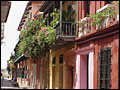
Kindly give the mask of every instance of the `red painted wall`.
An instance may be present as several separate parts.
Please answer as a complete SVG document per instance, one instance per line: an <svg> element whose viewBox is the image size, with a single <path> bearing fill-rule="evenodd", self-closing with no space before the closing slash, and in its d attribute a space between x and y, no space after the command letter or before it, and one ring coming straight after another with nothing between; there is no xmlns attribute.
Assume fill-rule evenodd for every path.
<svg viewBox="0 0 120 90"><path fill-rule="evenodd" d="M118 62L119 50L119 33L117 33L106 37L104 37L97 39L89 41L85 43L80 44L79 43L78 48L82 49L80 48L89 47L91 45L93 45L95 47L94 58L94 89L97 89L97 73L98 65L97 67L98 59L98 52L103 48L112 47L112 51L111 54L112 52L111 63L112 63L111 68L112 69L111 74L111 89L118 89L118 74L119 68L118 64L119 60Z"/></svg>

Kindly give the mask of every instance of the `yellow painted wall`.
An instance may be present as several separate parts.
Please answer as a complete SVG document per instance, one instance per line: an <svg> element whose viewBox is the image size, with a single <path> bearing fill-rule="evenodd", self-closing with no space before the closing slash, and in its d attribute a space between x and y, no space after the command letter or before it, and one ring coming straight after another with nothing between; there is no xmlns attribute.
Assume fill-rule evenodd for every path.
<svg viewBox="0 0 120 90"><path fill-rule="evenodd" d="M70 44L72 45L66 46L63 48L56 50L50 50L50 61L49 65L50 75L49 80L50 78L49 83L49 88L52 89L56 89L65 88L65 77L64 73L65 71L64 66L65 62L65 58L63 53L65 53L67 51L73 49L71 48L75 48L75 43ZM62 65L59 64L59 57L62 53L63 55L63 68ZM56 57L56 61L54 62L56 62L55 66L52 66L52 57L55 56ZM52 72L54 72L51 70L55 69L55 74L53 77L52 73L53 74ZM60 76L61 75L60 70L63 70L63 76L64 77ZM63 85L60 85L60 83L63 83ZM53 82L55 81L55 86ZM62 80L63 78L63 82L61 82Z"/></svg>

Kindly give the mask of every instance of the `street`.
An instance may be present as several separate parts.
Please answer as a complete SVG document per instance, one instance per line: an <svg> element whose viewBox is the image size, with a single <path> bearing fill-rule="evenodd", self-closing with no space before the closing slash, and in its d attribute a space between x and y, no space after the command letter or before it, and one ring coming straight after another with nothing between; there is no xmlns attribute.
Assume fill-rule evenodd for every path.
<svg viewBox="0 0 120 90"><path fill-rule="evenodd" d="M2 83L1 81L1 89L20 89L18 87L14 87L12 83L13 82L8 81L10 80L4 79Z"/></svg>

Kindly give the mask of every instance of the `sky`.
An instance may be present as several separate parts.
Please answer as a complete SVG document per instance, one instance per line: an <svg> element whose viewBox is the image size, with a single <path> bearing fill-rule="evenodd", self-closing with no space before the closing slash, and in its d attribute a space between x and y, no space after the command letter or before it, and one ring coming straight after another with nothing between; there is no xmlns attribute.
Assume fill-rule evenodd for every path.
<svg viewBox="0 0 120 90"><path fill-rule="evenodd" d="M3 42L6 42L1 45L1 69L6 68L7 68L7 62L10 58L12 52L14 52L14 49L18 41L18 39L20 32L18 31L17 30L19 24L23 14L28 1L11 1L11 6L10 11L8 16L7 21L5 24L4 34L5 38L3 39Z"/></svg>

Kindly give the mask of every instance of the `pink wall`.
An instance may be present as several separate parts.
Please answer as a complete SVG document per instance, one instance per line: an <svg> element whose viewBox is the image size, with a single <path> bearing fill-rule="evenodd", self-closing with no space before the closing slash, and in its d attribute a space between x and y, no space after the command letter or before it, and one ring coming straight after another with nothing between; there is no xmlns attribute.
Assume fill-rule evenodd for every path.
<svg viewBox="0 0 120 90"><path fill-rule="evenodd" d="M80 89L86 89L87 81L87 56L85 55L80 55L80 71L79 69L80 73Z"/></svg>

